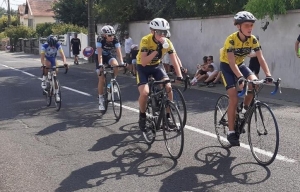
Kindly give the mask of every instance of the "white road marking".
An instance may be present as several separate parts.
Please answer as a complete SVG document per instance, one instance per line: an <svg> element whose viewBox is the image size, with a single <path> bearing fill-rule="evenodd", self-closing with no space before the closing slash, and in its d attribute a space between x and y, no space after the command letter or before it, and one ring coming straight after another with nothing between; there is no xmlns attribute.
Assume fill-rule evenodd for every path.
<svg viewBox="0 0 300 192"><path fill-rule="evenodd" d="M185 129L186 129L208 136L213 138L217 138L217 136L213 133L197 128L187 125L186 124ZM276 159L279 160L286 162L293 163L294 163L297 161L295 160L279 154L277 154ZM271 157L273 156L273 153L268 151L263 150L258 148L253 149L258 153ZM87 96L92 96L91 94L87 93L71 88L65 86L61 86L64 88L71 91ZM27 72L1 64L3 66L14 70L19 71L27 75L34 77L36 77L36 76ZM135 112L139 113L139 110L128 106L122 105L123 108ZM246 144L242 143L240 143L240 147L250 150L250 146ZM221 137L222 140L227 141L227 139L223 137ZM42 79L37 77L37 79Z"/></svg>

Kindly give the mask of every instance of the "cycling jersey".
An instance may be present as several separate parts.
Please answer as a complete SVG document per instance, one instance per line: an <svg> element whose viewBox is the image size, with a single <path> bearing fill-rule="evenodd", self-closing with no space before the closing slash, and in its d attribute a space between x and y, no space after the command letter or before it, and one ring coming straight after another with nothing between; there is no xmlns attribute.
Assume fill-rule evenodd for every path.
<svg viewBox="0 0 300 192"><path fill-rule="evenodd" d="M114 38L113 41L110 42L105 39L106 38L100 38L98 42L97 40L95 53L98 54L97 48L102 48L102 55L105 56L111 55L115 55L115 52L116 48L121 47L121 46L117 38Z"/></svg>
<svg viewBox="0 0 300 192"><path fill-rule="evenodd" d="M255 52L260 50L260 46L258 41L254 35L251 35L245 42L241 41L238 35L239 32L235 32L230 35L229 35L225 41L224 46L220 51L220 61L224 63L229 64L227 53L229 52L233 52L235 57L235 63L238 65L240 65L244 63L244 60L247 55L250 54L251 50L254 50Z"/></svg>
<svg viewBox="0 0 300 192"><path fill-rule="evenodd" d="M150 55L152 52L157 50L157 44L154 40L154 35L152 34L151 34L144 36L141 40L140 45L140 49L137 56L137 64L140 64L141 66L141 53L143 52L147 52L147 55ZM171 54L176 52L175 51L172 42L168 39L166 37L166 40L169 45L170 46L166 49L163 48L162 51L162 56L167 53ZM156 55L149 64L146 65L155 65L160 63L160 59L162 58L158 58Z"/></svg>
<svg viewBox="0 0 300 192"><path fill-rule="evenodd" d="M63 52L63 51L62 47L60 43L56 43L56 45L52 47L49 46L48 43L46 43L42 45L41 50L41 54L45 54L45 58L50 62L52 67L56 66L56 59L57 53L58 51Z"/></svg>

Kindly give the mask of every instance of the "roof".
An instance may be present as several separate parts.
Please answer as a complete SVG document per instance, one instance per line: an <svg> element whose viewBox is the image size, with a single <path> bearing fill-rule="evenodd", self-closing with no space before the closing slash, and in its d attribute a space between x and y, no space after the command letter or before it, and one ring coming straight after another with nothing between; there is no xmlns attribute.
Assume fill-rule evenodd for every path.
<svg viewBox="0 0 300 192"><path fill-rule="evenodd" d="M53 2L55 2L55 0L26 0L26 3L25 14L29 14L30 13L34 16L52 17L54 17L55 16L53 11L52 8Z"/></svg>

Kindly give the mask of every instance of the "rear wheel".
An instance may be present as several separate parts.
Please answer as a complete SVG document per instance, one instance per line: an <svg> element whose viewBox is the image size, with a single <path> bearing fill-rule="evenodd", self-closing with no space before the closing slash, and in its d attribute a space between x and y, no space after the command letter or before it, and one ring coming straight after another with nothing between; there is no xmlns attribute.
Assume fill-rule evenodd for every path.
<svg viewBox="0 0 300 192"><path fill-rule="evenodd" d="M176 106L173 102L169 101L168 100L165 106L165 110L163 116L163 132L165 144L168 151L172 159L177 159L182 155L184 144L184 134L183 125L180 114L177 107ZM167 118L167 109L171 110L170 111L170 116L171 117Z"/></svg>
<svg viewBox="0 0 300 192"><path fill-rule="evenodd" d="M228 122L227 111L229 103L229 97L226 95L221 95L217 101L215 108L214 115L214 122L216 135L218 140L222 147L227 148L231 147L231 144L228 142L227 137L228 129Z"/></svg>
<svg viewBox="0 0 300 192"><path fill-rule="evenodd" d="M113 81L111 87L111 99L114 113L117 120L119 120L121 118L122 112L122 106L121 93L119 85L116 81Z"/></svg>

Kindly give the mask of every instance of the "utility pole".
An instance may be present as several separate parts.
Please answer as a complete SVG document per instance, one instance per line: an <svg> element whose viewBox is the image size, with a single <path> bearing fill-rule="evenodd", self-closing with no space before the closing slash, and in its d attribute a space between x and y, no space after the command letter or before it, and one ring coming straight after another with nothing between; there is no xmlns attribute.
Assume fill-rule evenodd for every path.
<svg viewBox="0 0 300 192"><path fill-rule="evenodd" d="M8 18L8 26L10 26L11 22L11 15L10 4L10 0L8 0L8 5L7 3L8 8L7 12Z"/></svg>
<svg viewBox="0 0 300 192"><path fill-rule="evenodd" d="M88 2L88 46L90 46L94 48L94 49L96 48L95 43L95 22L94 15L93 4L94 0L90 0L86 1ZM89 61L90 63L94 62L94 57L89 57Z"/></svg>

